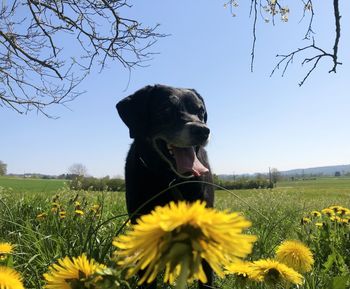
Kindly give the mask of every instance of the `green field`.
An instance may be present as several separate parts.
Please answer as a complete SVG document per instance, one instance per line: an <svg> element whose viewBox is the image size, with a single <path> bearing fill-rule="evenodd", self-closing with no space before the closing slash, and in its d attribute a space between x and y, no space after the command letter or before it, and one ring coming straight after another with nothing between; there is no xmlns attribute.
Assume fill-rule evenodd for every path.
<svg viewBox="0 0 350 289"><path fill-rule="evenodd" d="M59 258L65 256L77 256L84 252L89 256L100 262L111 265L109 256L115 249L111 244L113 238L127 219L123 193L75 191L71 190L61 180L48 180L0 178L0 240L16 244L16 251L14 257L15 267L24 277L26 288L43 288L45 283L42 276L47 270L48 266ZM318 242L322 242L322 246L315 245L318 229L312 229L311 225L300 225L303 217L310 217L310 212L334 205L350 208L350 178L319 178L321 179L277 183L277 187L270 190L238 190L229 192L222 190L216 191L215 207L219 210L239 211L253 223L248 233L258 236L258 240L255 244L253 253L249 256L250 260L273 257L275 248L285 239L299 239L311 247L317 260L312 274L305 274L305 283L298 288L302 289L348 289L346 283L349 277L350 257L350 226L336 227L336 231L329 230ZM241 285L235 277L230 276L223 279L217 278L214 288L229 289L233 288L256 289L269 288L262 284ZM59 209L67 212L66 219L60 219L57 211L53 205L59 202ZM91 214L91 207L100 204L99 216ZM78 217L75 213L77 201L85 215ZM45 219L38 219L37 215L46 214ZM326 245L333 249L329 252L324 249ZM131 288L135 288L134 279L131 279ZM174 288L163 284L161 288ZM289 289L297 288L290 285ZM327 242L332 242L330 246Z"/></svg>
<svg viewBox="0 0 350 289"><path fill-rule="evenodd" d="M16 192L51 192L56 191L60 189L64 186L67 181L66 180L50 179L21 178L13 177L0 177L0 187L9 188Z"/></svg>

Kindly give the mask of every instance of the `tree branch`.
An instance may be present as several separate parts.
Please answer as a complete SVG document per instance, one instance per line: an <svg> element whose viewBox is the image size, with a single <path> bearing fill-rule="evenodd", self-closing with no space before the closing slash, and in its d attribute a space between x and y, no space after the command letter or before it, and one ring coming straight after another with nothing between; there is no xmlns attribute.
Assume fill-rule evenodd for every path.
<svg viewBox="0 0 350 289"><path fill-rule="evenodd" d="M336 73L338 65L343 64L338 61L338 53L341 31L339 0L333 0L333 5L334 11L333 15L335 22L335 38L332 52L328 52L315 44L314 36L310 39L312 34L315 34L313 29L314 13L313 0L301 0L303 7L303 14L299 24L305 18L306 12L310 12L310 17L304 37L305 40L311 40L313 44L310 44L284 55L277 54L276 57L281 58L274 67L270 75L271 77L278 69L282 68L282 72L281 75L284 76L291 63L292 64L296 57L302 55L307 52L315 53L312 57L301 59L301 65L310 64L311 66L304 77L298 85L302 86L316 68L322 59L328 58L332 58L332 68L328 71ZM251 0L250 7L250 18L253 14L253 27L252 31L253 39L251 53L251 62L250 67L252 72L253 70L255 57L255 52L257 37L257 28L258 24L257 11L259 5L261 18L268 24L272 18L272 24L275 25L275 19L276 15L280 15L283 22L287 22L289 15L289 8L286 6L283 7L278 0L258 0ZM224 5L231 5L231 14L233 8L238 6L237 0L230 0Z"/></svg>
<svg viewBox="0 0 350 289"><path fill-rule="evenodd" d="M341 15L340 17L339 6L339 0L333 0L334 14L335 23L336 29L336 35L334 44L333 49L333 67L329 72L329 73L332 72L336 73L336 69L338 64L342 64L337 61L338 53L338 48L340 36L340 29L341 31L340 23Z"/></svg>
<svg viewBox="0 0 350 289"><path fill-rule="evenodd" d="M156 32L159 26L145 27L135 19L124 18L119 14L122 9L131 7L126 0L103 0L99 1L91 0L59 0L55 1L47 0L14 0L10 6L4 1L0 14L0 106L7 107L21 113L26 113L34 109L44 114L47 107L53 104L63 104L76 98L81 92L74 90L96 64L102 71L109 62L116 62L121 64L129 70L134 67L140 66L154 55L148 50L159 38L167 36Z"/></svg>

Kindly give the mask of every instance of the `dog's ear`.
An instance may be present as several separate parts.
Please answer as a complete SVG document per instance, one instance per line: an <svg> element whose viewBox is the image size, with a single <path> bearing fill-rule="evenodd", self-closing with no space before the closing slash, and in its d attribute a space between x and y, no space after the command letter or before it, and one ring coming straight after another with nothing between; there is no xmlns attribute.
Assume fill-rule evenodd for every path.
<svg viewBox="0 0 350 289"><path fill-rule="evenodd" d="M130 137L133 138L140 137L144 137L147 133L148 121L149 117L148 113L149 109L148 109L150 97L153 86L146 86L133 94L123 99L117 103L116 107L120 117L129 129Z"/></svg>
<svg viewBox="0 0 350 289"><path fill-rule="evenodd" d="M202 96L194 89L190 89L191 91L195 93L197 97L201 100L204 106L204 121L206 124L207 120L207 116L208 117L206 108L204 100Z"/></svg>

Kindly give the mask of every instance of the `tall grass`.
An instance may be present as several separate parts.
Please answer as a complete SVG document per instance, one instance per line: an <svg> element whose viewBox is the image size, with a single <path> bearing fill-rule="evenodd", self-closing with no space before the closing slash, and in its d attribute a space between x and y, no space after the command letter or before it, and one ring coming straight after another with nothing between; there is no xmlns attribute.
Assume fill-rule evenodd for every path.
<svg viewBox="0 0 350 289"><path fill-rule="evenodd" d="M7 241L16 245L14 260L16 269L23 274L26 288L42 288L44 284L42 275L53 262L66 255L77 256L84 252L95 260L107 264L111 262L109 258L113 250L111 246L112 239L118 230L127 219L124 197L123 193L103 192L73 191L65 188L49 192L20 192L9 189L0 188L0 241ZM311 232L307 233L300 222L304 215L313 210L320 210L331 205L337 204L350 208L350 185L348 190L345 185L338 186L328 181L328 185L322 184L319 188L315 182L312 186L307 183L299 184L294 187L290 184L269 190L252 190L236 191L232 193L225 191L216 191L216 208L222 210L238 211L253 222L250 232L258 236L253 252L249 257L250 260L273 257L276 247L285 239L301 239L310 245ZM329 258L329 253L318 267L316 273L308 277L307 282L302 288L313 289L331 289L329 281L325 281L330 272L324 270L327 265L334 271L334 262L341 262L339 254ZM236 277L230 276L224 279L216 279L215 288L239 288ZM265 288L260 283L246 288ZM79 216L76 212L77 204L84 214ZM100 205L97 212L91 210L92 205ZM59 218L62 211L66 211L65 218ZM341 272L337 272L333 275L341 278ZM164 288L172 288L167 285L160 285ZM321 248L313 247L315 252ZM350 254L349 251L344 250L344 254ZM44 212L47 217L40 217Z"/></svg>
<svg viewBox="0 0 350 289"><path fill-rule="evenodd" d="M16 245L15 263L16 267L25 277L25 288L42 288L43 284L42 275L55 260L64 256L77 256L84 252L89 256L100 262L107 262L112 251L111 244L115 233L126 219L123 194L117 193L91 193L83 191L77 192L64 189L56 193L21 193L9 191L3 189L0 193L0 224L1 230L0 241L7 241ZM80 209L85 213L79 216L76 212L76 202L80 202ZM99 205L98 213L91 210L93 205ZM66 211L65 218L61 218L59 212Z"/></svg>

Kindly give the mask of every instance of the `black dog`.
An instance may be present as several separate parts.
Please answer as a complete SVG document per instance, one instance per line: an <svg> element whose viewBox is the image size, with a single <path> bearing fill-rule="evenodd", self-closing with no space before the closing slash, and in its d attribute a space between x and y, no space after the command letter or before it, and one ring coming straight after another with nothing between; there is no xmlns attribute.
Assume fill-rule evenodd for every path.
<svg viewBox="0 0 350 289"><path fill-rule="evenodd" d="M147 86L122 100L117 105L117 109L121 118L128 127L130 132L130 137L134 139L126 160L125 173L127 209L133 223L141 215L149 213L155 206L164 205L170 202L183 200L191 202L198 200L205 200L208 207L213 207L214 195L212 186L198 182L182 184L185 180L194 180L212 182L212 178L206 152L203 147L208 141L210 131L206 124L207 114L203 99L195 90L175 88L163 85ZM208 265L204 264L209 286L212 282L212 272ZM165 190L167 191L152 200L154 196ZM145 288L156 288L156 284L152 284ZM206 288L204 284L200 284L198 288ZM179 185L174 187L174 183Z"/></svg>

